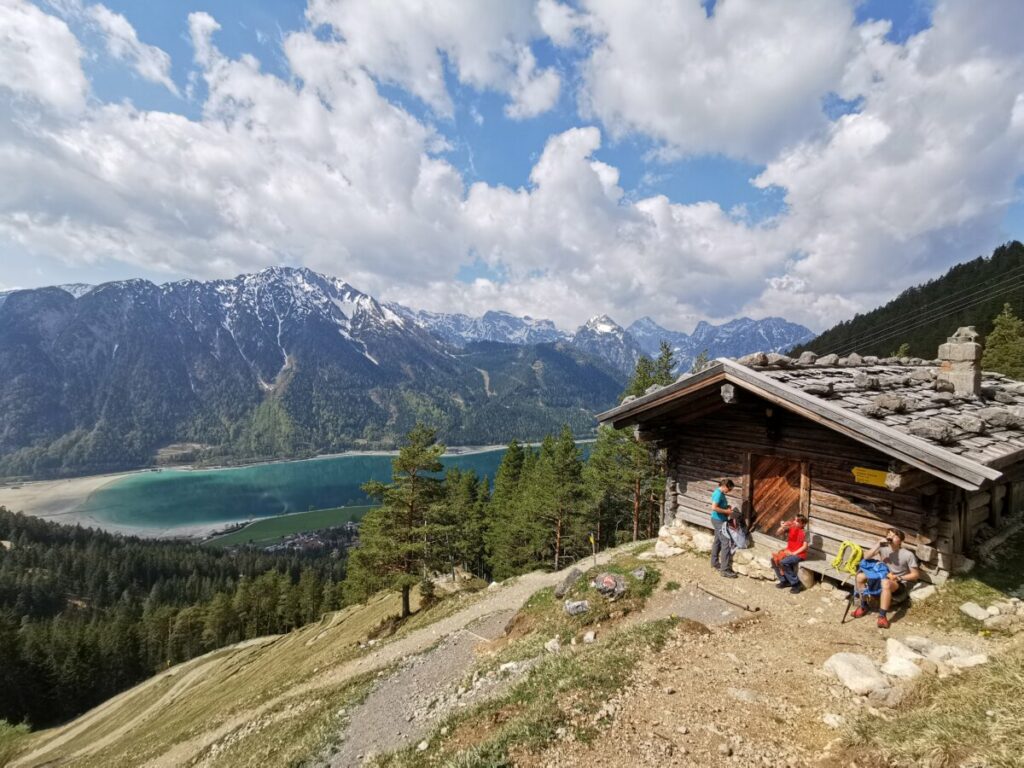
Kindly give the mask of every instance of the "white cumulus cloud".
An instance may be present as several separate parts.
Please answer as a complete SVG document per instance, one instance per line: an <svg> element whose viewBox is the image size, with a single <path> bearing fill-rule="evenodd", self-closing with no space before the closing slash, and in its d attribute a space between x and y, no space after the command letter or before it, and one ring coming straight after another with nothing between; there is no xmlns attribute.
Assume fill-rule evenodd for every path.
<svg viewBox="0 0 1024 768"><path fill-rule="evenodd" d="M86 7L85 11L104 36L107 51L114 58L129 63L140 76L149 81L162 85L175 95L179 95L178 89L170 76L171 59L167 53L158 47L140 42L135 27L122 15L114 12L102 4L96 4Z"/></svg>
<svg viewBox="0 0 1024 768"><path fill-rule="evenodd" d="M62 19L45 13L26 0L0 0L0 88L17 95L62 111L74 111L83 108L89 90L87 81L81 68L82 51L77 39Z"/></svg>

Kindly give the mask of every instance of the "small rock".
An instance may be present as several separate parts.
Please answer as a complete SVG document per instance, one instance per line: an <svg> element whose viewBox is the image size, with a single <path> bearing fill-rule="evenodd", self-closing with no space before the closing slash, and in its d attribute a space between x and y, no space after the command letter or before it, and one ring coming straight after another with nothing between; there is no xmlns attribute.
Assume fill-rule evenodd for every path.
<svg viewBox="0 0 1024 768"><path fill-rule="evenodd" d="M515 671L518 667L518 663L514 661L510 661L502 664L499 668L499 672L508 672Z"/></svg>
<svg viewBox="0 0 1024 768"><path fill-rule="evenodd" d="M937 589L935 585L929 584L920 584L910 591L909 596L913 602L922 602L933 596L937 593Z"/></svg>
<svg viewBox="0 0 1024 768"><path fill-rule="evenodd" d="M583 637L583 644L593 644L596 640L596 633L592 630L585 633Z"/></svg>
<svg viewBox="0 0 1024 768"><path fill-rule="evenodd" d="M666 686L663 690L665 694L670 695L672 695L676 693L676 689L674 687L670 686Z"/></svg>
<svg viewBox="0 0 1024 768"><path fill-rule="evenodd" d="M965 656L969 653L963 649L956 646L942 645L936 645L927 652L926 657L932 661L941 662L947 662L951 659Z"/></svg>
<svg viewBox="0 0 1024 768"><path fill-rule="evenodd" d="M950 658L946 663L949 666L958 669L964 669L982 665L988 662L988 656L985 654L975 654Z"/></svg>
<svg viewBox="0 0 1024 768"><path fill-rule="evenodd" d="M552 653L558 653L561 648L561 644L559 639L557 636L552 638L546 642L544 647L547 652Z"/></svg>
<svg viewBox="0 0 1024 768"><path fill-rule="evenodd" d="M676 728L676 732L682 735L685 735L689 733L688 727L686 726L679 726Z"/></svg>
<svg viewBox="0 0 1024 768"><path fill-rule="evenodd" d="M590 609L589 601L585 600L581 600L577 601L566 601L564 604L564 609L567 615L573 616L587 613Z"/></svg>
<svg viewBox="0 0 1024 768"><path fill-rule="evenodd" d="M572 568L559 585L555 589L554 596L560 600L584 574L579 568Z"/></svg>
<svg viewBox="0 0 1024 768"><path fill-rule="evenodd" d="M984 621L989 615L987 611L976 603L972 602L966 602L960 606L960 611L969 617L978 621Z"/></svg>
<svg viewBox="0 0 1024 768"><path fill-rule="evenodd" d="M723 756L728 757L733 754L733 750L731 746L725 743L721 743L718 748L718 753Z"/></svg>
<svg viewBox="0 0 1024 768"><path fill-rule="evenodd" d="M840 729L845 723L845 718L839 714L831 713L826 713L822 715L822 722L827 726L834 729Z"/></svg>
<svg viewBox="0 0 1024 768"><path fill-rule="evenodd" d="M757 694L748 689L738 688L728 688L727 693L730 697L738 701L749 703L755 703L759 700Z"/></svg>
<svg viewBox="0 0 1024 768"><path fill-rule="evenodd" d="M683 553L684 550L680 548L667 543L659 539L655 544L654 553L655 557L665 558L675 556Z"/></svg>
<svg viewBox="0 0 1024 768"><path fill-rule="evenodd" d="M426 740L422 740L417 746L417 751L426 751L429 747L429 742Z"/></svg>

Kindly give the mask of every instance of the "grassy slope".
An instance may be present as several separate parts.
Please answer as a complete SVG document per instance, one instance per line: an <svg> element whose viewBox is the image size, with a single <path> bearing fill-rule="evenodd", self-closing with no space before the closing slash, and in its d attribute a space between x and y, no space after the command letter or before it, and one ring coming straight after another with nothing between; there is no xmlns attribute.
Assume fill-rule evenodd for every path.
<svg viewBox="0 0 1024 768"><path fill-rule="evenodd" d="M372 506L348 506L282 515L257 520L239 530L211 539L206 543L221 546L233 546L245 544L269 545L279 541L287 535L318 530L340 525L361 518Z"/></svg>
<svg viewBox="0 0 1024 768"><path fill-rule="evenodd" d="M365 653L357 646L379 623L400 610L397 595L384 595L366 605L348 608L292 633L229 647L177 666L111 700L64 727L47 730L19 740L22 761L32 753L32 759L18 765L40 765L63 759L81 767L142 764L158 757L203 729L231 722L239 714L244 725L206 757L215 766L290 765L325 746L330 735L341 731L343 707L365 694L367 680L356 677L324 689L314 684L327 673ZM261 707L282 694L286 695L271 706ZM314 683L312 690L302 690L305 683ZM437 606L442 614L448 600Z"/></svg>

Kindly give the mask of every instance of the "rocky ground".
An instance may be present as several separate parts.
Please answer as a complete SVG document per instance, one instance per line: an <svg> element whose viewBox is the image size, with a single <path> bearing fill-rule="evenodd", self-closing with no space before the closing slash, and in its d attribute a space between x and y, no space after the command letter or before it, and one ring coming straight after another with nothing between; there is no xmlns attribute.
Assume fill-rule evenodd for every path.
<svg viewBox="0 0 1024 768"><path fill-rule="evenodd" d="M872 617L840 623L847 594L822 585L797 595L774 588L774 583L744 578L727 581L716 574L703 556L687 552L661 560L662 583L674 580L683 586L678 592L659 591L649 603L644 616L664 615L685 596L701 599L698 582L733 602L759 609L753 613L713 599L711 613L728 622L709 621L709 634L681 633L661 652L643 661L629 686L607 704L602 737L588 744L575 741L568 729L564 738L537 754L516 754L516 764L531 766L618 766L628 764L694 766L802 766L835 764L840 757L832 752L839 728L865 709L884 713L887 707L899 706L900 692L908 689L906 677L921 674L955 675L961 667L983 662L999 643L966 633L941 633L915 619L913 608L896 613L891 630L878 630ZM895 657L918 655L911 645L938 659L909 661L916 674L897 663L898 674L888 675L881 668L893 656L891 639L905 639ZM842 679L825 666L837 654L853 655L868 662L859 672L842 667ZM844 683L844 679L858 689L857 694ZM723 605L733 611L727 618Z"/></svg>

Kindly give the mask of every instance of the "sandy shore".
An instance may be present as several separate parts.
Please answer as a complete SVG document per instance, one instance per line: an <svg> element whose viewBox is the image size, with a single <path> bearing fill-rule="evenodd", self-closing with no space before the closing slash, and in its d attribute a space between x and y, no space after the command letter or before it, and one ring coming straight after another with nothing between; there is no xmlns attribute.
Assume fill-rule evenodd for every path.
<svg viewBox="0 0 1024 768"><path fill-rule="evenodd" d="M27 482L0 487L0 507L60 523L98 528L114 533L128 534L146 538L199 538L224 528L231 523L220 521L208 524L158 528L121 525L101 520L78 510L83 502L94 492L113 482L139 472L125 472L121 473L46 481Z"/></svg>

